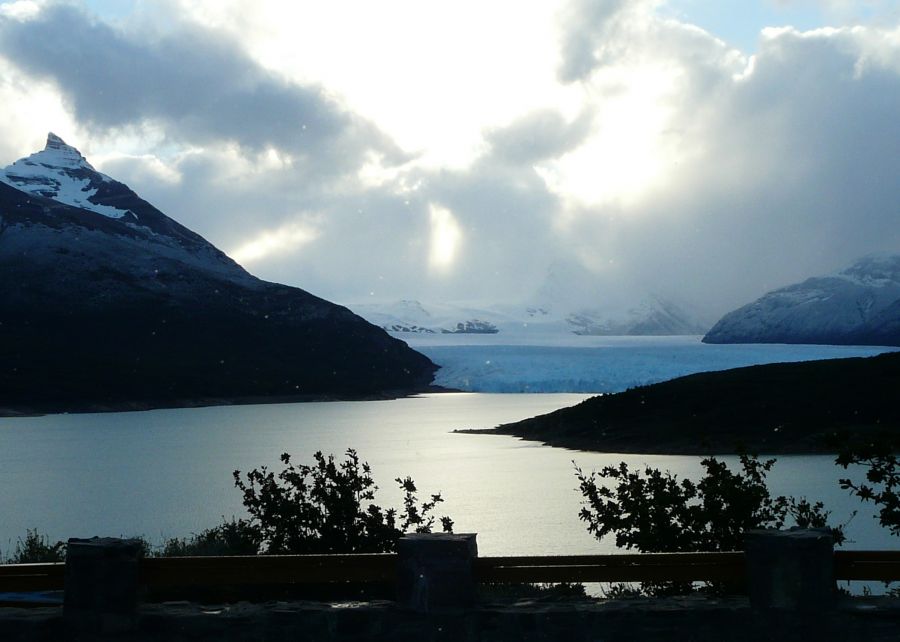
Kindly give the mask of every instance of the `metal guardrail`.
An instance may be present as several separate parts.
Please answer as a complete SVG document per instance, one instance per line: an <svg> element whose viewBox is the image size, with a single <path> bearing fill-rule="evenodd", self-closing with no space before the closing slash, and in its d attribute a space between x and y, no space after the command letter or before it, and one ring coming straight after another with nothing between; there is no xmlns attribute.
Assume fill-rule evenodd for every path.
<svg viewBox="0 0 900 642"><path fill-rule="evenodd" d="M397 558L396 554L353 554L349 555L307 555L147 558L140 561L140 584L154 590L181 587L210 587L244 585L315 584L342 582L373 583L390 583L396 580ZM487 583L607 582L704 581L738 582L747 578L744 552L694 552L688 553L483 557L476 558L474 571L477 581ZM834 572L836 580L900 581L900 551L835 551L834 556ZM0 565L0 593L57 591L64 589L65 563L38 563L34 564Z"/></svg>

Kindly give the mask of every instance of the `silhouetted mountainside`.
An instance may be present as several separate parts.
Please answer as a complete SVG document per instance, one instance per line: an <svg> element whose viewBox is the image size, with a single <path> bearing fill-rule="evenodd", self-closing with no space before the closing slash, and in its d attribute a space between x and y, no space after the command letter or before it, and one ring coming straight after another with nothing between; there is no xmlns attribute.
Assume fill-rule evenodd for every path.
<svg viewBox="0 0 900 642"><path fill-rule="evenodd" d="M611 395L591 398L576 406L482 432L508 434L557 446L608 452L719 454L747 451L760 453L805 452L829 452L836 436L857 439L872 433L900 430L900 353L888 353L873 357L762 365L716 372L696 374Z"/></svg>
<svg viewBox="0 0 900 642"><path fill-rule="evenodd" d="M94 170L78 152L51 134L46 149L14 164L0 174L0 409L50 410L174 404L197 401L280 396L364 396L419 389L429 385L436 367L425 357L345 309L299 289L258 280L201 237L164 215L125 186Z"/></svg>
<svg viewBox="0 0 900 642"><path fill-rule="evenodd" d="M814 278L770 292L759 299L726 315L708 332L703 341L709 343L791 343L900 346L900 256L868 256L836 274Z"/></svg>

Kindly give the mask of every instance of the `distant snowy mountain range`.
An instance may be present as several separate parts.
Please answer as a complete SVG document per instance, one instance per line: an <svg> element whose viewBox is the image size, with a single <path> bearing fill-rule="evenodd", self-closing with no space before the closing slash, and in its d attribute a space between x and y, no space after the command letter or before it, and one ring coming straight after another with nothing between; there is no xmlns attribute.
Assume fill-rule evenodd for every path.
<svg viewBox="0 0 900 642"><path fill-rule="evenodd" d="M787 343L900 346L900 255L873 255L861 259L849 267L834 274L814 278L770 292L753 302L725 315L703 338L706 343Z"/></svg>
<svg viewBox="0 0 900 642"><path fill-rule="evenodd" d="M212 399L282 395L367 395L426 386L437 368L428 359L346 309L298 289L257 279L202 237L169 218L123 184L95 170L79 151L51 133L44 149L0 170L0 409L31 408L61 409L118 406L123 404L158 405Z"/></svg>
<svg viewBox="0 0 900 642"><path fill-rule="evenodd" d="M559 342L552 337L562 335L618 336L647 336L700 335L709 327L682 305L629 285L608 283L587 269L573 262L556 262L550 266L544 280L531 297L519 304L477 306L438 304L409 300L386 303L361 303L348 305L358 314L395 335L407 339L412 335L498 334L499 341L536 342L545 339L553 346Z"/></svg>

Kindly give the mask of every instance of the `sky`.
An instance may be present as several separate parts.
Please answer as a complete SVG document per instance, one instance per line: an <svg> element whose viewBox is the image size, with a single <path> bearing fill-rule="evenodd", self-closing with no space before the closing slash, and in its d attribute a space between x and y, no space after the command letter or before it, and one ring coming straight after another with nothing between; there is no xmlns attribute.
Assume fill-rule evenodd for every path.
<svg viewBox="0 0 900 642"><path fill-rule="evenodd" d="M648 293L673 300L711 319L776 287L840 269L865 254L900 251L900 0L549 0L531 3L509 1L349 0L280 2L273 0L0 0L0 166L42 148L49 130L80 149L98 169L125 183L164 212L202 235L261 278L287 283L343 303L417 299L430 302L517 303L534 299L552 265L577 265L591 273L604 290Z"/></svg>

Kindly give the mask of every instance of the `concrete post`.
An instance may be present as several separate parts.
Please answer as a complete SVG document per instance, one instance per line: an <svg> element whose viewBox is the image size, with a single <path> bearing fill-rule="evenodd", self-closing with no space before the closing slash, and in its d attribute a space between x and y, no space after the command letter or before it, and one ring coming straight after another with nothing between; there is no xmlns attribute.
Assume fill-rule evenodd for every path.
<svg viewBox="0 0 900 642"><path fill-rule="evenodd" d="M747 531L745 538L749 594L752 607L760 609L786 609L804 611L826 610L833 605L836 598L836 588L833 566L833 539L828 529L802 529L794 528L789 530L764 529Z"/></svg>
<svg viewBox="0 0 900 642"><path fill-rule="evenodd" d="M143 551L140 541L96 537L89 539L68 539L65 574L64 619L67 629L72 632L87 634L116 634L134 630L137 623L139 561L142 557Z"/></svg>
<svg viewBox="0 0 900 642"><path fill-rule="evenodd" d="M398 543L398 602L403 606L421 612L426 612L434 609L470 606L476 602L476 587L474 564L477 557L476 534L411 534L403 536Z"/></svg>

